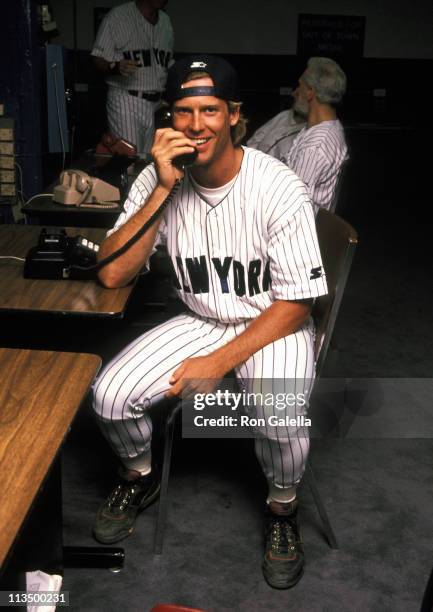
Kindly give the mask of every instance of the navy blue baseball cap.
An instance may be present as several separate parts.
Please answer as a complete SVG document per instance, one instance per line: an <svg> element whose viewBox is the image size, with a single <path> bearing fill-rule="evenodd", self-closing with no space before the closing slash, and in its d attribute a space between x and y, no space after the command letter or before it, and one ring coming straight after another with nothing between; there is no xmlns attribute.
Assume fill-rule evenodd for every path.
<svg viewBox="0 0 433 612"><path fill-rule="evenodd" d="M233 67L223 58L216 56L199 54L201 55L192 55L175 62L168 70L165 99L170 104L182 98L193 96L213 96L228 101L240 102L241 101L237 74ZM189 74L195 72L203 72L208 74L211 78L213 82L213 86L195 86L181 88Z"/></svg>

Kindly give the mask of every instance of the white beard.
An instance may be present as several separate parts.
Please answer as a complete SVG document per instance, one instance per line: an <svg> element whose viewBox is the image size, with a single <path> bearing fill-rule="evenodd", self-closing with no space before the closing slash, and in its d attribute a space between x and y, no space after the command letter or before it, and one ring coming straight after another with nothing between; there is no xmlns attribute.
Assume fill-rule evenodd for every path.
<svg viewBox="0 0 433 612"><path fill-rule="evenodd" d="M295 112L302 117L306 118L308 117L309 107L308 102L304 100L296 99L298 100L295 100L292 107L294 111Z"/></svg>

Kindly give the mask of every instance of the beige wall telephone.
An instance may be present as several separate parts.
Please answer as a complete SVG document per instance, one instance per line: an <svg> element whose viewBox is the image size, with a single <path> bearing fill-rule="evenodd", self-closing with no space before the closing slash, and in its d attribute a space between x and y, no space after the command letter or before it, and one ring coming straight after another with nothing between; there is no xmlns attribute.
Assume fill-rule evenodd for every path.
<svg viewBox="0 0 433 612"><path fill-rule="evenodd" d="M91 177L81 170L70 169L62 172L59 179L59 184L54 187L53 194L53 201L66 205L70 205L84 207L97 207L117 208L120 198L120 192L118 188L95 177Z"/></svg>

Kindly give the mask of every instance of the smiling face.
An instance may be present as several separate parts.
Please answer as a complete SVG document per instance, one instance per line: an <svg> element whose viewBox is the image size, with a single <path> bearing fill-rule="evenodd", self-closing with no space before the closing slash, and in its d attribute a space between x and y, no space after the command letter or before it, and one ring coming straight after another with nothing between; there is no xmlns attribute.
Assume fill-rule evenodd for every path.
<svg viewBox="0 0 433 612"><path fill-rule="evenodd" d="M174 129L181 131L196 144L198 155L195 165L200 166L207 166L219 160L223 159L226 154L233 151L233 144L231 139L230 128L236 124L239 118L239 109L233 113L229 112L228 105L224 100L211 96L190 96L176 101L173 106L173 125ZM213 86L212 78L208 77L200 77L186 83L181 87Z"/></svg>

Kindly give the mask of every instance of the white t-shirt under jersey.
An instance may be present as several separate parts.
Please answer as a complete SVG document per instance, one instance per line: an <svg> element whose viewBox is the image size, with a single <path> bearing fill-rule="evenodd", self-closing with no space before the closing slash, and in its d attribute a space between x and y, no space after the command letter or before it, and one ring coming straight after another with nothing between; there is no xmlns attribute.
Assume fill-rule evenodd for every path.
<svg viewBox="0 0 433 612"><path fill-rule="evenodd" d="M174 283L180 297L189 308L199 315L228 323L234 323L255 318L276 300L301 300L326 294L327 290L316 232L313 210L303 183L289 168L274 158L259 151L244 147L244 154L240 170L226 196L215 206L209 205L193 187L188 172L172 202L164 211L156 243L165 242L173 265ZM144 205L157 183L156 167L152 164L145 168L134 183L125 204L125 211L119 217L113 231L124 223Z"/></svg>
<svg viewBox="0 0 433 612"><path fill-rule="evenodd" d="M209 205L214 206L218 205L226 196L229 192L237 179L237 175L232 178L229 182L219 187L215 188L207 188L197 183L191 175L189 175L189 179L191 183L195 190L202 199L206 201Z"/></svg>
<svg viewBox="0 0 433 612"><path fill-rule="evenodd" d="M330 209L341 165L347 156L347 147L343 128L339 120L331 120L322 122L309 128L304 127L297 136L287 156L283 161L302 179L306 186L310 197L315 206Z"/></svg>
<svg viewBox="0 0 433 612"><path fill-rule="evenodd" d="M160 10L158 14L158 21L154 26L141 14L135 2L129 2L112 9L104 18L99 29L91 55L101 57L110 62L131 59L141 64L131 76L106 75L106 81L110 86L147 92L162 92L165 88L167 69L172 64L174 39L172 26L169 17L165 12Z"/></svg>

